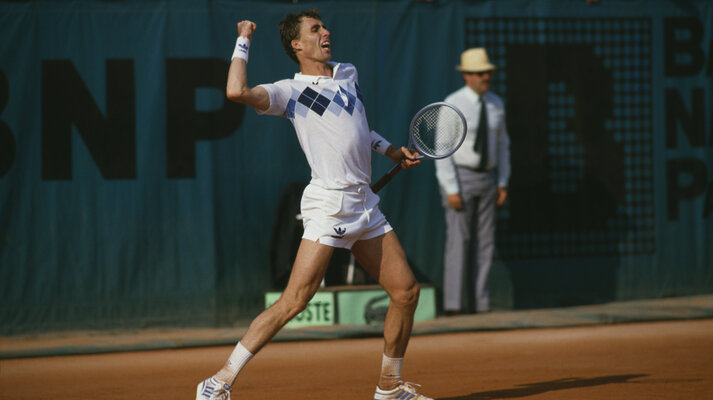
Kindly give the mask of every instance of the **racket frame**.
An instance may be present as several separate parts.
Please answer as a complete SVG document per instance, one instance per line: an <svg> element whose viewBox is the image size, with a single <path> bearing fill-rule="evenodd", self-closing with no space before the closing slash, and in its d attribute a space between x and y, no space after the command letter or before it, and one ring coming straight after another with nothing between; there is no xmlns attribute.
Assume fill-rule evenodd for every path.
<svg viewBox="0 0 713 400"><path fill-rule="evenodd" d="M445 158L451 155L461 147L466 135L467 127L465 118L461 111L456 107L446 102L435 102L425 106L414 115L409 126L409 140L408 149L417 151L421 154L416 159L426 158L435 160ZM435 107L441 107L445 106L455 111L462 121L462 131L461 138L457 146L450 152L444 155L436 156L425 151L413 140L413 136L415 125L422 114ZM402 168L402 163L398 162L381 178L371 186L371 190L376 193L384 187Z"/></svg>
<svg viewBox="0 0 713 400"><path fill-rule="evenodd" d="M465 138L467 129L466 119L460 110L452 104L445 102L435 102L425 106L414 115L409 126L409 144L408 146L409 150L417 150L423 157L434 160L438 159L442 159L450 156L458 150L462 144ZM460 117L463 126L461 137L458 143L449 153L442 155L434 155L429 152L424 150L413 138L414 137L415 125L420 117L426 112L435 107L442 107L444 106L450 108Z"/></svg>

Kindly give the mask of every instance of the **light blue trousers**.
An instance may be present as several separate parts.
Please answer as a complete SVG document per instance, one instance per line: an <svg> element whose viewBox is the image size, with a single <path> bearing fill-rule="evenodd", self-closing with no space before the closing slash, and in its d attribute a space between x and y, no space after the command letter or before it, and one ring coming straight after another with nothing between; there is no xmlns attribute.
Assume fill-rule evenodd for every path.
<svg viewBox="0 0 713 400"><path fill-rule="evenodd" d="M491 267L494 248L495 220L495 206L497 195L495 172L477 172L464 168L457 169L464 209L454 210L449 206L444 192L442 192L446 224L446 240L444 254L444 310L449 311L470 311L470 301L464 302L464 293L473 293L476 311L481 312L489 311L488 277Z"/></svg>

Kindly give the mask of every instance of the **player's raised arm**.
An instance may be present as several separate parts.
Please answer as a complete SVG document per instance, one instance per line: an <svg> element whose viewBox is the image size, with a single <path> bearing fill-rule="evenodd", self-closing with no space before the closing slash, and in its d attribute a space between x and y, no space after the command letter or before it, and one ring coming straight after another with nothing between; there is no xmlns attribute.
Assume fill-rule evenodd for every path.
<svg viewBox="0 0 713 400"><path fill-rule="evenodd" d="M251 89L247 83L247 66L249 49L252 39L252 34L256 29L256 25L253 21L244 20L237 24L238 37L229 70L226 91L226 95L228 99L235 102L249 105L259 110L265 110L270 106L269 96L266 90L258 86Z"/></svg>

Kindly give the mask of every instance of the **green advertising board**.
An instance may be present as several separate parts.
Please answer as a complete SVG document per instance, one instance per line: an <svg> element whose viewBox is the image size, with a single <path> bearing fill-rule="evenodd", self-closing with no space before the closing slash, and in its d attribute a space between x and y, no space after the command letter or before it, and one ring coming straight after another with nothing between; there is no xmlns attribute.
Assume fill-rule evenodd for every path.
<svg viewBox="0 0 713 400"><path fill-rule="evenodd" d="M309 303L306 309L292 319L286 326L288 328L296 328L310 326L318 326L333 325L336 323L335 312L335 297L333 292L329 291L318 291ZM265 308L269 307L277 301L283 292L267 292L265 295Z"/></svg>
<svg viewBox="0 0 713 400"><path fill-rule="evenodd" d="M375 286L356 289L341 290L336 292L337 300L338 324L366 325L377 323L383 323L389 303L389 299L387 293L382 289ZM414 318L416 322L432 319L436 317L435 289L430 286L422 286L418 304Z"/></svg>
<svg viewBox="0 0 713 400"><path fill-rule="evenodd" d="M373 285L367 286L342 286L326 288L317 292L305 310L292 319L285 327L290 328L297 328L310 326L347 325L366 325L383 323L389 303L388 294L378 286ZM422 286L418 304L414 318L416 322L432 319L436 317L436 308L435 289L431 286ZM265 308L269 307L276 302L283 292L272 291L265 294Z"/></svg>

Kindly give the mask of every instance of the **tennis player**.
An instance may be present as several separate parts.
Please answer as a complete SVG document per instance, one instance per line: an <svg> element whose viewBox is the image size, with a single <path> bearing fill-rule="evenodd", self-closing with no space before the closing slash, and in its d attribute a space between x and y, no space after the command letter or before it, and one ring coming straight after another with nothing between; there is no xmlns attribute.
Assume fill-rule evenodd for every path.
<svg viewBox="0 0 713 400"><path fill-rule="evenodd" d="M394 147L368 126L356 69L352 64L331 62L330 34L322 22L317 10L313 9L296 14L288 14L280 24L281 43L289 57L299 65L300 71L293 78L250 88L247 84L247 68L249 49L256 24L248 20L237 23L238 37L228 76L227 96L230 100L252 106L258 113L285 117L292 123L311 169L311 182L305 189L301 202L304 232L287 286L280 298L253 321L223 367L213 376L200 383L197 388L197 400L228 399L239 372L253 356L265 346L282 327L305 308L319 287L335 247L351 249L355 257L371 276L376 279L389 295L390 302L384 325L384 346L381 373L373 399L432 400L418 393L415 386L402 380L401 371L404 356L412 330L413 318L419 295L419 288L396 235L378 207L379 198L369 187L371 172L371 150L377 151L408 169L419 163L416 152Z"/></svg>

